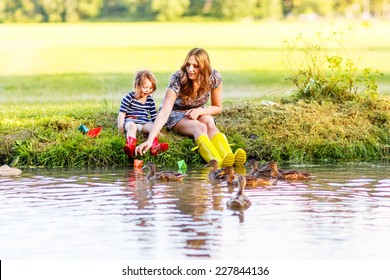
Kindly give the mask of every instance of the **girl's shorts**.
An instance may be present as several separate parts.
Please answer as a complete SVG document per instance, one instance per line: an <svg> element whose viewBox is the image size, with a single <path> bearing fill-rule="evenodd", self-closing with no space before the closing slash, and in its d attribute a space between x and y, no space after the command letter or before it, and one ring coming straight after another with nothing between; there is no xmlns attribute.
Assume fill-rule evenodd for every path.
<svg viewBox="0 0 390 280"><path fill-rule="evenodd" d="M127 121L124 125L125 132L126 131L128 131L130 123L132 123L132 121ZM137 130L138 132L142 132L142 129L144 124L136 124L137 126Z"/></svg>

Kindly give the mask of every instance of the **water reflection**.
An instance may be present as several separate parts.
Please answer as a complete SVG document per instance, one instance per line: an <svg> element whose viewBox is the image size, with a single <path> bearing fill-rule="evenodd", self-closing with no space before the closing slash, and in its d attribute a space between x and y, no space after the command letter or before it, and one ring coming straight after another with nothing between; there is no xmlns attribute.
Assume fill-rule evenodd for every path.
<svg viewBox="0 0 390 280"><path fill-rule="evenodd" d="M208 181L208 170L197 167L188 168L188 176L183 182L151 183L146 181L142 170L133 168L80 170L24 170L22 176L10 178L0 176L0 197L1 257L9 259L31 259L35 258L66 259L238 259L381 259L390 257L390 244L387 236L390 229L390 178L388 174L388 161L355 165L323 166L317 165L301 167L317 177L313 180L302 182L279 180L275 185L250 189L245 192L252 202L251 207L245 211L231 211L226 209L226 201L235 191L233 187L219 181L212 182Z"/></svg>

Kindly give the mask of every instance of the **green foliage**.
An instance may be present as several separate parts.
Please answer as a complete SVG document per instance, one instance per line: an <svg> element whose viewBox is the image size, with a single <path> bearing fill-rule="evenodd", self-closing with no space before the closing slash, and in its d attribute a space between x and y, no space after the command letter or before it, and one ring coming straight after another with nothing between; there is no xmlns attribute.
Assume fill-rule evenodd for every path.
<svg viewBox="0 0 390 280"><path fill-rule="evenodd" d="M315 100L328 99L337 102L342 102L354 100L374 99L378 97L377 75L384 75L378 71L369 68L359 69L353 59L348 57L348 53L343 45L345 34L333 32L329 37L325 37L319 31L313 39L305 39L301 33L294 39L285 41L287 51L284 59L284 63L290 74L289 80L297 87L295 94L296 99L308 99ZM331 49L332 41L338 44Z"/></svg>
<svg viewBox="0 0 390 280"><path fill-rule="evenodd" d="M254 0L215 0L212 6L212 14L219 18L230 19L242 18L246 17L251 16L252 9L254 6Z"/></svg>
<svg viewBox="0 0 390 280"><path fill-rule="evenodd" d="M190 4L190 0L153 0L152 3L152 11L156 12L157 16L157 20L162 21L170 21L179 19L180 17L184 15L188 8Z"/></svg>
<svg viewBox="0 0 390 280"><path fill-rule="evenodd" d="M104 4L103 0L69 0L65 1L61 0L1 0L5 2L0 6L0 21L9 22L72 22L84 19L91 19L100 15Z"/></svg>
<svg viewBox="0 0 390 280"><path fill-rule="evenodd" d="M265 18L278 19L285 17L315 16L328 17L336 15L340 16L344 15L349 17L360 18L362 14L368 14L372 17L383 18L387 16L387 7L383 1L368 1L369 5L363 5L363 9L359 9L361 1L353 0L307 0L295 1L265 0L114 0L0 0L0 22L71 22L87 20L134 21L139 20L143 21L152 20L166 21L179 20L185 16L218 18L224 20L232 20L246 18L261 19ZM350 9L353 3L357 5L358 9Z"/></svg>

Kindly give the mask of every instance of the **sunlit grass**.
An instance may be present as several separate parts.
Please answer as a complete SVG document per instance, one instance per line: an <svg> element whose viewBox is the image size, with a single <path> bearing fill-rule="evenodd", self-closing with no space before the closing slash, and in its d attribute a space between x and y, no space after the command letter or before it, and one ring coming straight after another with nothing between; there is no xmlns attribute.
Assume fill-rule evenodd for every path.
<svg viewBox="0 0 390 280"><path fill-rule="evenodd" d="M274 72L284 69L279 60L284 48L283 41L295 37L298 33L311 34L318 32L329 33L345 30L345 44L358 59L363 58L363 62L384 72L390 72L390 66L386 61L389 56L390 40L386 35L390 25L386 23L376 23L369 26L358 25L359 23L297 23L264 22L266 23L108 23L17 25L0 25L1 46L0 59L2 65L0 75L25 75L86 72L91 73L128 73L146 66L156 72L172 72L180 65L189 49L195 46L206 47L210 54L214 66L222 71L264 69Z"/></svg>
<svg viewBox="0 0 390 280"><path fill-rule="evenodd" d="M363 25L359 22L348 23L304 22L261 22L259 23L93 23L71 24L30 24L0 25L0 102L67 102L76 99L81 101L105 98L117 100L130 89L134 72L143 68L148 68L156 74L158 79L157 99L162 98L170 75L178 69L189 49L195 46L204 47L209 51L213 66L223 74L225 98L234 98L238 96L257 97L290 93L292 85L284 82L288 74L282 62L285 50L284 40L292 39L300 32L308 36L317 32L329 33L343 31L345 35L345 45L359 68L369 67L376 69L385 74L379 81L381 94L389 94L390 75L390 37L385 35L390 28L390 23L373 23L369 25Z"/></svg>
<svg viewBox="0 0 390 280"><path fill-rule="evenodd" d="M217 119L218 126L235 144L234 148L242 147L247 149L249 156L264 159L276 159L284 161L345 160L388 156L388 112L388 98L367 109L350 109L351 105L338 107L331 104L321 106L301 104L266 107L260 102L264 99L280 102L295 89L285 79L289 76L281 60L285 54L284 40L295 38L298 33L311 34L318 32L330 33L352 27L345 37L348 54L357 62L357 68L371 67L385 74L379 81L379 91L382 96L390 93L390 37L386 36L390 23L374 23L365 26L359 23L289 22L262 22L257 23L113 23L0 25L0 162L10 162L15 155L20 156L20 164L26 166L61 166L124 165L129 163L122 150L125 138L117 133L116 118L121 98L131 89L135 71L144 68L152 70L157 75L158 87L154 95L158 107L162 99L171 74L178 69L190 48L203 47L208 50L213 67L220 71L223 77L224 112ZM183 159L188 163L202 163L199 153L189 153L194 144L192 139L167 132L163 139L176 147L154 159L161 164L175 164L178 159ZM81 123L89 127L104 126L101 135L93 140L76 130ZM337 117L343 109L342 118L351 121L353 125L341 123ZM336 51L334 44L330 43L330 51ZM260 137L256 140L249 137L253 134ZM148 153L143 159L151 159ZM361 132L369 131L369 136Z"/></svg>

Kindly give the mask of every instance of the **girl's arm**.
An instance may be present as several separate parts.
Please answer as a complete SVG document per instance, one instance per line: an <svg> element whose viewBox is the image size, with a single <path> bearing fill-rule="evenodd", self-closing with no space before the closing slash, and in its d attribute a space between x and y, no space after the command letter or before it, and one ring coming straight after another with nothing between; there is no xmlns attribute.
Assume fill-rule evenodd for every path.
<svg viewBox="0 0 390 280"><path fill-rule="evenodd" d="M121 134L122 133L124 132L124 128L123 126L126 113L125 113L127 108L130 108L132 101L131 91L122 99L121 104L119 109L118 118L118 130Z"/></svg>
<svg viewBox="0 0 390 280"><path fill-rule="evenodd" d="M153 140L158 134L164 125L166 123L171 112L175 101L177 97L175 92L171 89L167 89L162 106L152 127L147 140L138 146L136 147L135 152L136 155L140 154L141 155L146 152L151 148L153 141Z"/></svg>
<svg viewBox="0 0 390 280"><path fill-rule="evenodd" d="M124 133L124 128L123 126L126 113L122 112L119 112L118 117L118 130L120 133Z"/></svg>

